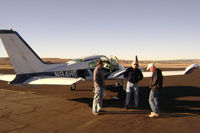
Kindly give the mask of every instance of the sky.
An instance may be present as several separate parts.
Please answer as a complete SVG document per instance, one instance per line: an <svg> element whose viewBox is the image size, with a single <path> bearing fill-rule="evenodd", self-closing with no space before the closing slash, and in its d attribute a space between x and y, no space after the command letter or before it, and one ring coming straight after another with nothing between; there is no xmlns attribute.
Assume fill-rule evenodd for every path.
<svg viewBox="0 0 200 133"><path fill-rule="evenodd" d="M130 60L135 59L135 55L138 55L139 60L166 60L189 59L200 59L200 0L0 0L0 29L10 29L11 26L14 31L17 31L36 53L42 58L65 58L70 59L99 54L108 56L113 55L117 56L120 59ZM8 57L1 41L0 40L0 57Z"/></svg>

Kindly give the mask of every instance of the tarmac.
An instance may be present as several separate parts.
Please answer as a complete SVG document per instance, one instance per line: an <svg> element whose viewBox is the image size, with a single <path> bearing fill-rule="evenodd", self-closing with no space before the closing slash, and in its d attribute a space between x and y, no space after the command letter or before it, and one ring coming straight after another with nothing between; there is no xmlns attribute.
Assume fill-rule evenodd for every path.
<svg viewBox="0 0 200 133"><path fill-rule="evenodd" d="M92 105L94 93L93 92L93 82L91 81L78 82L76 85L77 87L75 91L70 91L68 86L44 86L37 88L28 88L12 86L3 81L0 81L0 132L3 133L80 133L89 133L93 132L98 133L111 133L132 132L136 133L177 132L185 133L192 132L199 132L200 128L200 67L195 72L187 75L164 77L163 89L160 92L160 101L161 115L157 118L149 118L148 116L151 112L148 100L150 90L148 86L150 78L145 78L139 82L139 102L140 108L137 110L133 108L134 104L133 97L130 103L132 108L124 110L125 99L114 100L110 99L117 96L120 89L121 88L115 87L116 80L107 80L106 82L107 88L106 95L103 102L103 109L107 111L98 116L92 115ZM0 73L14 73L13 69L1 69ZM161 68L161 70L182 70L182 68L168 69Z"/></svg>

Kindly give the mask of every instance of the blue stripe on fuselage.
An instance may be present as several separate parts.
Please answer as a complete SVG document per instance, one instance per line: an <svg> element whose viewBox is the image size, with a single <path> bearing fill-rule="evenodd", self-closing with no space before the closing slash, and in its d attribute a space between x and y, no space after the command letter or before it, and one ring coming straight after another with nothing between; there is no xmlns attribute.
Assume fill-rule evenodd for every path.
<svg viewBox="0 0 200 133"><path fill-rule="evenodd" d="M17 74L14 80L9 83L12 84L22 83L27 80L33 77L40 76L50 76L55 77L53 76L58 77L73 78L75 78L80 77L85 78L85 71L87 70L66 70L64 71L47 72L38 73L22 74Z"/></svg>

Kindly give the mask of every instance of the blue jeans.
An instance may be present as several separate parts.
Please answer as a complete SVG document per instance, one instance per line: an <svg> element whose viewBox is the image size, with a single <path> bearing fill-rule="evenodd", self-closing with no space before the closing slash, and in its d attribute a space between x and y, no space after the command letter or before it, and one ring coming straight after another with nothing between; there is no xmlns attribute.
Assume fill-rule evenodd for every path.
<svg viewBox="0 0 200 133"><path fill-rule="evenodd" d="M105 88L101 87L95 87L94 93L95 91L93 102L93 107L92 112L99 112L97 111L101 110L103 101L103 89Z"/></svg>
<svg viewBox="0 0 200 133"><path fill-rule="evenodd" d="M159 95L159 91L153 92L151 89L149 97L149 103L151 108L153 112L159 114L160 112L159 107L159 103L158 99Z"/></svg>
<svg viewBox="0 0 200 133"><path fill-rule="evenodd" d="M126 105L130 105L129 104L131 97L133 91L134 95L135 107L139 107L138 103L139 99L139 90L138 83L135 83L127 82L126 95Z"/></svg>

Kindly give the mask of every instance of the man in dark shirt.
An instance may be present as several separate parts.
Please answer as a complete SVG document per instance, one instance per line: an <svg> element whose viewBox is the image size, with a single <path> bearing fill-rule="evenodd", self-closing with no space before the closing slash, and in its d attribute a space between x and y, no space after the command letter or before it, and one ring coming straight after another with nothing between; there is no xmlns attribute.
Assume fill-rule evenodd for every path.
<svg viewBox="0 0 200 133"><path fill-rule="evenodd" d="M124 76L127 80L126 96L126 100L125 107L123 108L127 109L128 108L132 93L133 90L134 94L134 96L135 106L137 110L139 107L138 103L139 99L139 91L138 82L143 79L143 75L141 71L139 71L141 70L137 68L138 64L137 62L133 62L132 65L132 67L130 67L125 71Z"/></svg>
<svg viewBox="0 0 200 133"><path fill-rule="evenodd" d="M94 77L94 89L95 87L94 94L95 92L93 102L93 107L92 111L94 115L98 115L100 111L101 112L106 112L100 108L102 108L103 98L103 91L105 91L106 90L104 78L103 69L103 63L100 59L97 63L98 66L95 69L93 73Z"/></svg>
<svg viewBox="0 0 200 133"><path fill-rule="evenodd" d="M153 112L152 111L150 115L148 116L150 117L158 117L160 112L159 107L159 103L158 99L159 95L159 92L162 87L163 79L162 71L159 69L155 67L153 63L151 63L150 65L149 63L147 70L150 70L152 72L152 76L150 82L150 89L151 89L149 97L149 103L151 108Z"/></svg>

